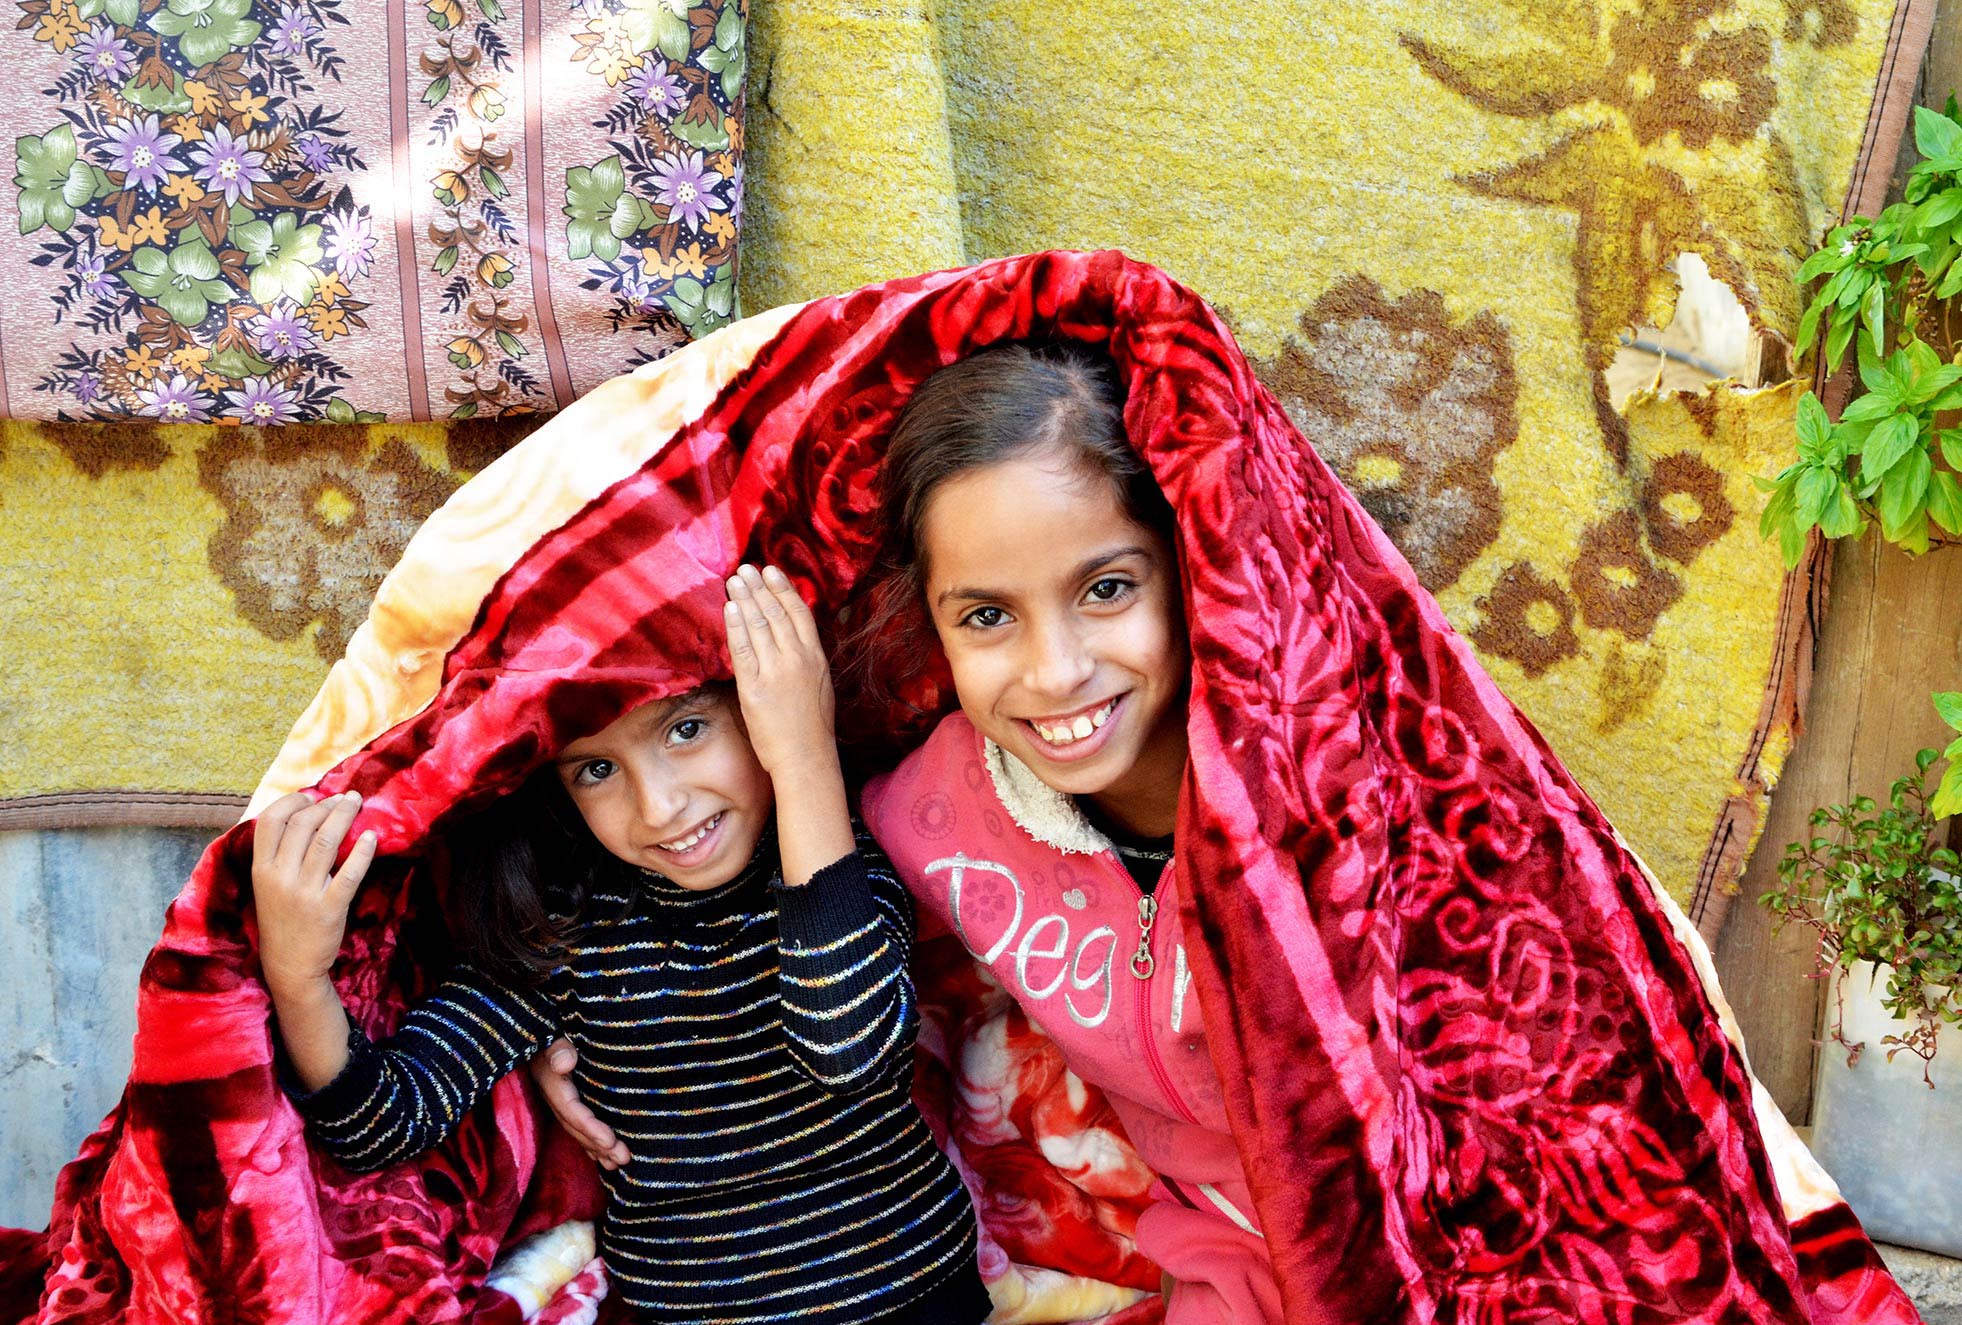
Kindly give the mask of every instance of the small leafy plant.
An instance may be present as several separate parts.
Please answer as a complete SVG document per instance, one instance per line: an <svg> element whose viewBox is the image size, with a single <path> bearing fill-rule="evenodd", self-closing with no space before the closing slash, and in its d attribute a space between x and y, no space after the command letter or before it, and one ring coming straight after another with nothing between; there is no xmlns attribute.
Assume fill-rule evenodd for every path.
<svg viewBox="0 0 1962 1325"><path fill-rule="evenodd" d="M1887 984L1882 1003L1908 1030L1885 1038L1888 1060L1903 1049L1918 1055L1925 1066L1935 1058L1941 1024L1962 1024L1962 880L1958 852L1942 844L1941 820L1962 809L1962 735L1944 749L1918 751L1915 774L1894 781L1885 809L1868 797L1815 810L1808 820L1816 835L1790 844L1778 866L1779 884L1759 900L1782 920L1800 922L1818 935L1817 976L1867 960L1885 968ZM1933 697L1945 722L1962 732L1962 691ZM1835 1014L1832 1038L1849 1049L1849 1064L1864 1047L1844 1040L1842 1005ZM1949 765L1932 795L1927 790L1933 764L1945 758Z"/></svg>
<svg viewBox="0 0 1962 1325"><path fill-rule="evenodd" d="M1798 460L1759 485L1771 494L1759 526L1762 537L1777 539L1788 566L1796 564L1813 527L1829 538L1856 535L1877 520L1884 537L1911 553L1926 552L1937 531L1962 537L1962 430L1938 428L1937 414L1962 408L1962 366L1945 359L1919 335L1932 303L1962 293L1962 111L1951 96L1944 113L1917 107L1914 139L1922 159L1908 176L1903 199L1872 219L1859 216L1833 230L1797 272L1801 286L1822 281L1802 315L1794 351L1801 356L1819 345L1829 371L1837 371L1851 348L1866 393L1833 422L1812 392L1805 393L1798 410Z"/></svg>

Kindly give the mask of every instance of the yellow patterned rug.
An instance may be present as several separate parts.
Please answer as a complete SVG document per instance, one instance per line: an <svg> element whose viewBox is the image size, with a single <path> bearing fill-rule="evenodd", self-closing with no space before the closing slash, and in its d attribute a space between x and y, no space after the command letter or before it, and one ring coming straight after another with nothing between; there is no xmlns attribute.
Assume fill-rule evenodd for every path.
<svg viewBox="0 0 1962 1325"><path fill-rule="evenodd" d="M1224 10L1123 0L940 0L935 5L783 0L752 8L750 154L742 291L750 311L919 270L1039 248L1116 246L1165 267L1219 304L1297 422L1361 493L1504 684L1700 923L1713 924L1789 742L1804 635L1780 603L1796 590L1754 531L1759 498L1749 482L1788 451L1796 386L1611 402L1605 374L1623 332L1670 319L1676 254L1695 251L1770 333L1788 336L1798 314L1789 274L1878 160L1885 175L1927 31L1928 4L1889 0L1415 0L1397 5L1254 0ZM194 428L105 436L9 424L0 456L0 565L7 680L0 692L0 822L208 818L253 784L415 521L498 446L499 438L426 427L326 428L280 433Z"/></svg>

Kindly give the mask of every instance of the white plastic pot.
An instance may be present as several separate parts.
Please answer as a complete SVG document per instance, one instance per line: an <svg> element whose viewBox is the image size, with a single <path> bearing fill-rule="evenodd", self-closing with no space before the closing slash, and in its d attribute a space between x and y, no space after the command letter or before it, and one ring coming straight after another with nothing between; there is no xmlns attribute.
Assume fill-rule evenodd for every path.
<svg viewBox="0 0 1962 1325"><path fill-rule="evenodd" d="M1943 1025L1934 1062L1926 1065L1934 1090L1923 1079L1924 1060L1904 1049L1887 1062L1885 1039L1908 1029L1882 1006L1888 969L1863 962L1835 976L1844 1005L1844 1039L1865 1048L1849 1068L1847 1048L1829 1039L1822 1047L1813 1110L1813 1150L1873 1239L1962 1258L1962 1035L1954 1025Z"/></svg>

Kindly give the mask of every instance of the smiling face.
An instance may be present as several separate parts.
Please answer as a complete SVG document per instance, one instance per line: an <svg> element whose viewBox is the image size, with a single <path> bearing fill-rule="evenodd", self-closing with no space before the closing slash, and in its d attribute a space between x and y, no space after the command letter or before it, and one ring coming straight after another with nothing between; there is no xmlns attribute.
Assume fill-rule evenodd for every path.
<svg viewBox="0 0 1962 1325"><path fill-rule="evenodd" d="M704 892L733 881L749 862L773 812L773 784L757 760L741 723L735 696L724 688L710 688L636 708L600 732L567 745L554 763L560 780L590 831L606 850L627 863L656 872L685 889Z"/></svg>
<svg viewBox="0 0 1962 1325"><path fill-rule="evenodd" d="M1176 565L1164 538L1129 517L1112 482L1056 448L1040 448L1013 459L960 474L935 487L919 522L926 607L949 660L962 709L973 725L1060 792L1090 798L1103 812L1131 831L1153 835L1171 832L1187 751L1185 730L1188 653L1179 603Z"/></svg>

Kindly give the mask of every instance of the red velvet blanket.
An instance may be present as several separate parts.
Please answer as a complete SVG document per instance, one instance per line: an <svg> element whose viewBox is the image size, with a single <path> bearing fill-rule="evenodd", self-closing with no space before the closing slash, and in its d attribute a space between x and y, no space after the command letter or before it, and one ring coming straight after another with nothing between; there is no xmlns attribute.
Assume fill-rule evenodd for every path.
<svg viewBox="0 0 1962 1325"><path fill-rule="evenodd" d="M447 817L511 787L556 744L596 729L631 705L720 673L720 581L740 558L774 560L816 597L828 625L854 597L872 551L872 481L893 415L924 375L966 352L1007 338L1062 335L1107 346L1128 386L1127 425L1177 509L1192 648L1191 762L1180 827L1181 876L1195 881L1180 917L1204 1014L1292 1322L1896 1322L1915 1318L1848 1210L1773 1114L1759 1111L1699 945L1592 803L1481 669L1402 560L1291 426L1206 305L1158 271L1108 253L1038 255L895 283L754 318L593 393L468 485L420 534L260 791L359 789L387 856L360 897L338 978L359 1022L384 1031L445 960L439 876L415 860ZM247 889L248 823L214 844L176 903L142 977L135 1065L124 1099L62 1177L49 1233L3 1244L18 1316L87 1322L435 1322L516 1315L512 1301L478 1287L500 1245L591 1206L590 1176L558 1150L514 1077L454 1140L415 1163L360 1177L313 1156L275 1083ZM1113 1227L1060 1218L1018 1244L1017 1257L1093 1277L1110 1269ZM890 757L924 728L859 706L852 719ZM917 698L929 714L947 701L935 660L922 659Z"/></svg>

